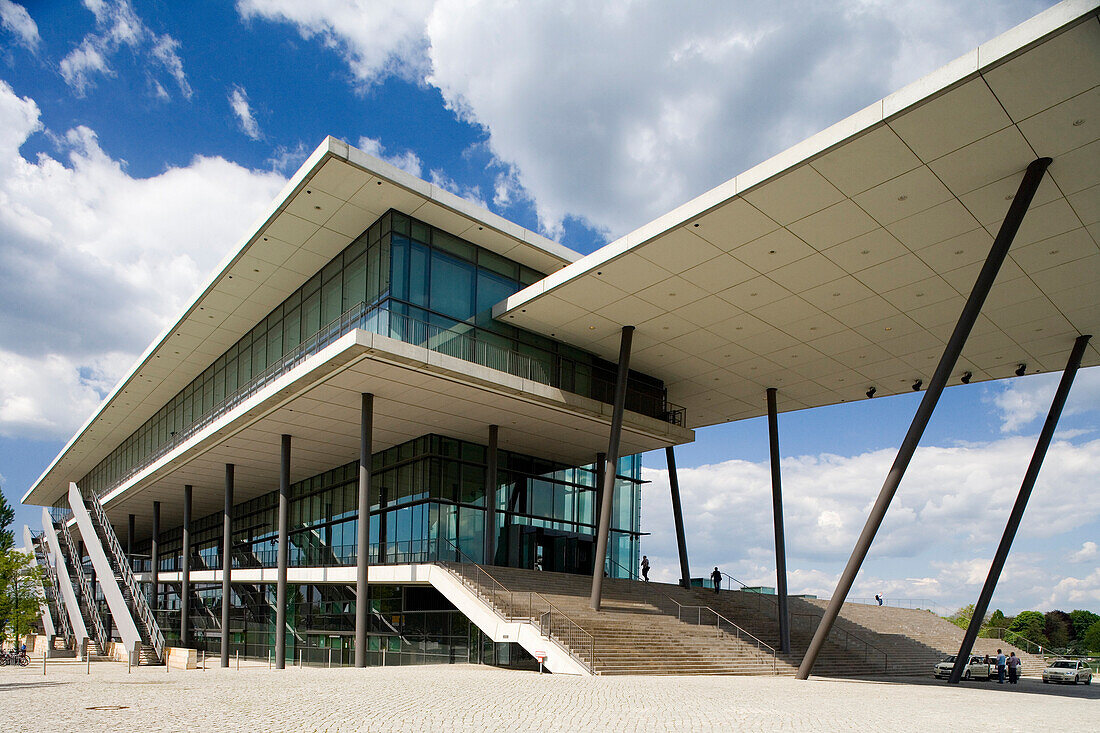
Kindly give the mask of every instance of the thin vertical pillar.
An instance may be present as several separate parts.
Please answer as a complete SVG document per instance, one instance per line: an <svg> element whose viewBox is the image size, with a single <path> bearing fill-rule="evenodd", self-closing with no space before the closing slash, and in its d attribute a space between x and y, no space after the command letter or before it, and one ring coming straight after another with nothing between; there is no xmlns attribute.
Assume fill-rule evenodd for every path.
<svg viewBox="0 0 1100 733"><path fill-rule="evenodd" d="M230 615L231 603L232 532L233 501L234 481L234 464L225 464L225 481L223 523L222 564L221 643L221 667L229 668Z"/></svg>
<svg viewBox="0 0 1100 733"><path fill-rule="evenodd" d="M911 459L934 409L978 316L1046 169L1052 158L1040 158L1029 164L1017 193L1013 200L946 347L867 521L813 637L796 675L797 679L807 679L843 604Z"/></svg>
<svg viewBox="0 0 1100 733"><path fill-rule="evenodd" d="M767 388L767 399L772 488L773 516L776 558L778 617L780 644L780 652L790 653L790 640L789 617L785 555L785 535L784 531L777 408L777 388Z"/></svg>
<svg viewBox="0 0 1100 733"><path fill-rule="evenodd" d="M488 438L485 496L486 507L483 564L490 565L495 564L496 544L498 469L498 440L499 426L490 424Z"/></svg>
<svg viewBox="0 0 1100 733"><path fill-rule="evenodd" d="M159 591L159 545L160 523L160 511L161 503L158 501L153 501L151 549L150 554L151 576L151 591L150 606L155 611L158 607L159 599L158 595Z"/></svg>
<svg viewBox="0 0 1100 733"><path fill-rule="evenodd" d="M1001 573L1047 452L1090 337L1088 334L1077 337L1059 384L1011 513L965 635L948 682L956 685L963 675L964 660L968 660Z"/></svg>
<svg viewBox="0 0 1100 733"><path fill-rule="evenodd" d="M277 564L276 626L275 632L275 664L277 669L285 669L286 648L287 582L289 551L288 524L291 447L291 436L284 433L281 437L281 452L278 513Z"/></svg>
<svg viewBox="0 0 1100 733"><path fill-rule="evenodd" d="M189 641L190 611L190 580L191 530L190 526L191 522L193 486L189 485L184 485L184 494L181 557L180 636L181 646L186 647Z"/></svg>
<svg viewBox="0 0 1100 733"><path fill-rule="evenodd" d="M135 514L129 514L128 517L127 543L126 550L127 560L130 564L131 569L133 569L133 562L135 527Z"/></svg>
<svg viewBox="0 0 1100 733"><path fill-rule="evenodd" d="M361 397L361 421L358 492L357 553L355 639L355 667L367 667L367 637L369 613L369 539L373 425L373 394L363 393Z"/></svg>
<svg viewBox="0 0 1100 733"><path fill-rule="evenodd" d="M596 550L594 561L593 576L590 600L590 606L595 610L600 610L602 591L602 584L606 562L614 489L617 472L622 423L624 414L632 339L634 326L624 326L622 330L614 396L613 411L609 435L609 443L605 463Z"/></svg>
<svg viewBox="0 0 1100 733"><path fill-rule="evenodd" d="M606 465L606 453L602 452L596 453L595 470L595 483L596 487L594 500L594 514L593 518L594 526L598 529L600 521L600 516L602 505L603 488Z"/></svg>
<svg viewBox="0 0 1100 733"><path fill-rule="evenodd" d="M685 588L690 588L690 574L678 480L673 445L665 448L666 456L666 462L669 473L670 490L681 573L680 585Z"/></svg>

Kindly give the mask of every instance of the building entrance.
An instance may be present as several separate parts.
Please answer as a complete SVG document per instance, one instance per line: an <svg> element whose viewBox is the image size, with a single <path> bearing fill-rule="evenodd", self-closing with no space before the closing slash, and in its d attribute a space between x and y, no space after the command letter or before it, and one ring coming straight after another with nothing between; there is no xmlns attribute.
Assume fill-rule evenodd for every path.
<svg viewBox="0 0 1100 733"><path fill-rule="evenodd" d="M501 546L507 547L507 557L503 559L498 551L498 563L512 567L538 569L550 572L559 572L579 574L592 574L595 541L592 536L538 527L512 525L502 529L502 534L507 534L507 542Z"/></svg>

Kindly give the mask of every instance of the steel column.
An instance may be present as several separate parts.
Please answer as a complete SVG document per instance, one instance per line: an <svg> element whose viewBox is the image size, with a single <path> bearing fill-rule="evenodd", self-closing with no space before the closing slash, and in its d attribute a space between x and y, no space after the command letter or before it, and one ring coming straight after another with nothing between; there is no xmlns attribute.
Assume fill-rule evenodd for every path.
<svg viewBox="0 0 1100 733"><path fill-rule="evenodd" d="M610 528L610 518L612 509L622 424L624 415L632 338L634 326L624 326L622 330L611 423L603 484L592 585L589 606L598 611L601 605L602 587Z"/></svg>
<svg viewBox="0 0 1100 733"><path fill-rule="evenodd" d="M135 514L128 514L128 520L127 539L126 552L127 560L130 564L132 570L133 568L133 561L132 563L134 548L135 526Z"/></svg>
<svg viewBox="0 0 1100 733"><path fill-rule="evenodd" d="M181 558L181 597L180 640L181 646L186 647L189 641L190 587L190 580L191 528L192 501L193 487L185 484L184 492Z"/></svg>
<svg viewBox="0 0 1100 733"><path fill-rule="evenodd" d="M1083 334L1076 339L1027 470L984 585L977 602L949 679L949 683L956 684L961 680L965 663L971 652L1020 523L1044 460L1090 337Z"/></svg>
<svg viewBox="0 0 1100 733"><path fill-rule="evenodd" d="M777 413L777 388L766 389L767 400L772 489L773 517L776 559L778 615L780 649L781 653L790 653L790 637L786 566L785 559L785 534L784 530L779 441Z"/></svg>
<svg viewBox="0 0 1100 733"><path fill-rule="evenodd" d="M673 445L665 448L666 462L669 474L670 491L681 573L680 585L685 588L690 588L690 574L680 496L674 450Z"/></svg>
<svg viewBox="0 0 1100 733"><path fill-rule="evenodd" d="M363 393L361 397L361 421L358 494L356 610L355 623L355 667L367 667L368 622L370 613L369 600L369 531L373 425L373 394Z"/></svg>
<svg viewBox="0 0 1100 733"><path fill-rule="evenodd" d="M934 409L978 316L1046 169L1052 161L1048 158L1039 158L1029 165L956 325L872 510L822 618L796 675L798 679L807 679L843 604L911 459Z"/></svg>
<svg viewBox="0 0 1100 733"><path fill-rule="evenodd" d="M275 638L275 665L277 669L285 669L286 645L287 578L289 550L288 523L291 447L291 436L284 433L281 437L281 452L278 513L277 561L276 631Z"/></svg>
<svg viewBox="0 0 1100 733"><path fill-rule="evenodd" d="M151 580L151 590L150 607L155 611L158 607L159 575L159 545L160 523L160 508L161 504L158 500L153 502L152 530L150 558Z"/></svg>
<svg viewBox="0 0 1100 733"><path fill-rule="evenodd" d="M594 526L598 529L602 504L603 489L606 465L606 453L602 452L596 453L595 474L595 483L596 487L594 499L594 514L593 518Z"/></svg>
<svg viewBox="0 0 1100 733"><path fill-rule="evenodd" d="M233 498L234 484L234 464L227 464L225 466L225 481L223 523L222 564L221 642L220 653L221 668L229 668L229 651L231 596L232 537Z"/></svg>
<svg viewBox="0 0 1100 733"><path fill-rule="evenodd" d="M498 473L498 442L499 426L490 424L488 437L485 493L486 497L485 534L483 563L487 565L495 564L495 553L497 536L496 532Z"/></svg>

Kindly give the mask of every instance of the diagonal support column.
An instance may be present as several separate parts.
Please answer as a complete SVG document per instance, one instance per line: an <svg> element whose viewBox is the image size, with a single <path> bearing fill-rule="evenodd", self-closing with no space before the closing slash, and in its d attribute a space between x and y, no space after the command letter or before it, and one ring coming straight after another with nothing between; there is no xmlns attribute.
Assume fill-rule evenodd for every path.
<svg viewBox="0 0 1100 733"><path fill-rule="evenodd" d="M828 636L912 457L934 409L978 316L1045 172L1052 159L1040 158L1029 164L1022 181L948 342L873 508L813 637L796 675L798 679L807 679Z"/></svg>
<svg viewBox="0 0 1100 733"><path fill-rule="evenodd" d="M373 394L363 393L361 397L361 421L358 496L357 551L355 638L355 667L367 667L368 622L370 612L369 601L369 538L373 427L373 410L374 398Z"/></svg>
<svg viewBox="0 0 1100 733"><path fill-rule="evenodd" d="M784 531L777 407L777 388L768 388L766 392L767 398L772 489L774 533L776 558L778 617L780 644L780 652L790 653L790 635L785 554L785 535Z"/></svg>
<svg viewBox="0 0 1100 733"><path fill-rule="evenodd" d="M41 593L40 614L43 625L43 629L47 637L51 639L55 634L55 628L53 622L52 615L46 600L45 592L40 583L36 590ZM37 565L37 555L35 551L34 542L28 525L24 525L23 529L23 533L25 552L29 553Z"/></svg>
<svg viewBox="0 0 1100 733"><path fill-rule="evenodd" d="M221 668L229 668L229 662L231 591L232 545L233 496L234 488L234 464L225 464L225 481L223 523L222 562L221 636L220 657Z"/></svg>
<svg viewBox="0 0 1100 733"><path fill-rule="evenodd" d="M180 645L184 647L188 646L190 634L190 567L191 543L191 523L193 487L185 484L184 492L181 558L180 635Z"/></svg>
<svg viewBox="0 0 1100 733"><path fill-rule="evenodd" d="M667 446L665 450L666 454L666 463L669 473L670 490L681 574L680 585L685 588L690 588L690 574L687 549L676 466L673 446Z"/></svg>
<svg viewBox="0 0 1100 733"><path fill-rule="evenodd" d="M624 326L622 330L614 396L613 411L609 436L609 444L605 462L596 550L594 561L590 606L596 610L600 610L602 591L602 581L604 576L615 482L617 474L622 423L625 410L625 401L632 339L634 326Z"/></svg>
<svg viewBox="0 0 1100 733"><path fill-rule="evenodd" d="M1011 513L965 635L948 681L956 685L961 679L965 662L969 657L1005 562L1051 442L1090 336L1082 335L1077 338L1059 384Z"/></svg>
<svg viewBox="0 0 1100 733"><path fill-rule="evenodd" d="M284 433L281 437L281 452L278 515L277 562L275 661L276 669L285 670L286 644L287 581L289 549L288 524L291 448L291 436Z"/></svg>
<svg viewBox="0 0 1100 733"><path fill-rule="evenodd" d="M60 599L63 611L67 615L78 649L82 649L85 641L89 636L87 629L80 611L77 596L69 575L68 568L61 550L61 545L48 509L43 506L42 513L42 522L47 546L49 550L49 554L53 559L53 565L59 584Z"/></svg>

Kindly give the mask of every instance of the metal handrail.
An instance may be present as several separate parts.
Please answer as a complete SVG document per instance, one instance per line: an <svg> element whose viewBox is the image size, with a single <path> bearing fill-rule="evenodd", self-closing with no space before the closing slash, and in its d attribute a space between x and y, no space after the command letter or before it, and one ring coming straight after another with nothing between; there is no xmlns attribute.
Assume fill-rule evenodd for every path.
<svg viewBox="0 0 1100 733"><path fill-rule="evenodd" d="M54 591L49 597L52 602L62 628L62 635L67 646L72 642L74 635L70 621L65 611L59 591L59 582L55 567L49 562L49 558L41 544L41 540L36 539L36 550L41 551L43 556L42 563L46 569L47 577Z"/></svg>
<svg viewBox="0 0 1100 733"><path fill-rule="evenodd" d="M63 537L69 553L70 560L79 583L81 595L84 600L85 612L92 622L96 641L100 652L105 652L110 639L107 634L90 584L84 572L81 557L77 552L75 543L66 525L60 524L59 531Z"/></svg>
<svg viewBox="0 0 1100 733"><path fill-rule="evenodd" d="M845 652L850 649L850 642L854 640L863 646L866 660L869 652L874 651L883 656L883 672L889 671L889 661L887 652L872 644L862 637L858 636L839 626L835 625L830 630L829 635L843 635ZM800 618L809 618L814 620L809 626L808 631L814 632L820 624L823 616L813 613L793 613L789 615L792 622Z"/></svg>
<svg viewBox="0 0 1100 733"><path fill-rule="evenodd" d="M927 610L935 612L940 606L930 599L922 598L909 599L905 598L896 599L883 597L882 600L884 606L903 608L914 610ZM878 601L873 598L849 598L845 599L847 603L858 603L870 605L877 605Z"/></svg>
<svg viewBox="0 0 1100 733"><path fill-rule="evenodd" d="M480 598L507 621L525 621L532 623L538 622L540 632L549 639L557 638L572 657L594 674L597 659L595 637L539 593L532 591L512 591L485 570L483 566L469 558L450 538L441 538L452 546L459 557L468 560L464 565L471 565L476 569L475 582L471 583L464 573L454 570L445 562L439 562L440 566L455 575ZM495 592L508 598L508 605L503 609L498 608L493 596L482 591L481 576L492 582ZM521 600L526 594L527 612L524 616L518 613L524 606L516 603L517 597ZM535 611L534 602L536 598L548 609ZM582 646L588 649L587 660L579 651ZM554 619L564 624L564 630L560 625L555 633Z"/></svg>
<svg viewBox="0 0 1100 733"><path fill-rule="evenodd" d="M1010 630L1004 627L989 626L985 626L980 629L978 636L980 638L996 638L1012 644L1026 653L1038 655L1042 655L1042 645L1032 641L1023 636L1018 632ZM968 628L971 619L959 616L959 620L964 622ZM1021 646L1017 641L1021 641L1028 646ZM1010 634L1015 640L1009 639ZM1033 647L1036 651L1027 647Z"/></svg>
<svg viewBox="0 0 1100 733"><path fill-rule="evenodd" d="M123 582L130 596L133 609L137 614L144 627L158 657L163 659L165 643L164 638L150 606L135 577L115 532L100 503L98 498L91 498L85 503L91 506L95 521L99 526L99 533L102 539L105 539L122 577Z"/></svg>
<svg viewBox="0 0 1100 733"><path fill-rule="evenodd" d="M772 661L773 674L777 673L777 654L775 649L713 609L708 606L690 606L682 604L670 597L665 597L677 606L677 617L680 622L688 623L684 617L684 611L696 610L696 625L703 625L703 611L710 612L715 618L715 627L718 632L732 633L721 626L722 621L734 629L733 635L740 640L743 635L756 645L758 650L771 655Z"/></svg>
<svg viewBox="0 0 1100 733"><path fill-rule="evenodd" d="M238 388L189 425L174 433L158 447L104 488L101 493L108 493L135 475L284 374L338 339L356 329L360 329L399 340L550 386L558 386L544 363L528 355L474 338L468 334L449 329L394 312L381 303L369 306L359 302L267 368ZM662 399L660 406L640 404L646 400L635 393L628 393L628 407L677 425L685 425L685 409ZM100 496L89 487L85 497ZM473 328L466 323L457 326Z"/></svg>

